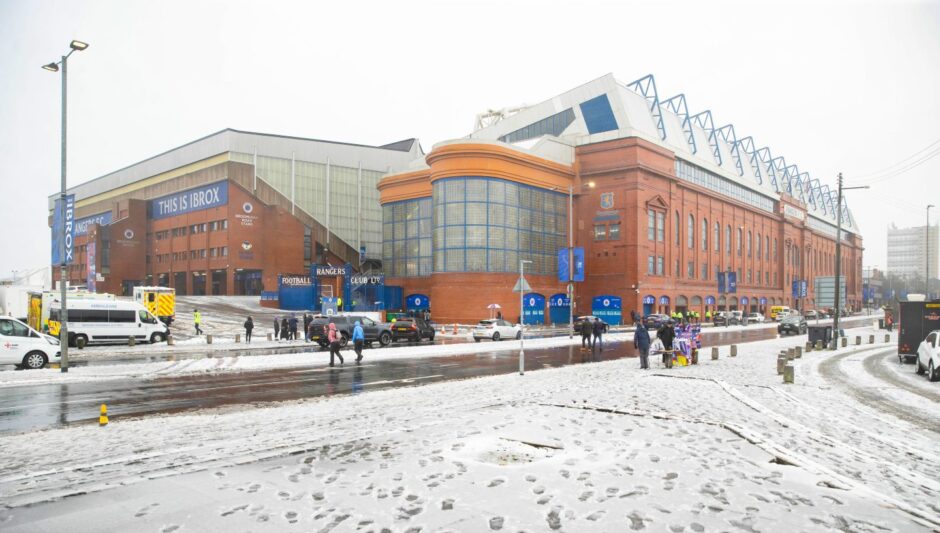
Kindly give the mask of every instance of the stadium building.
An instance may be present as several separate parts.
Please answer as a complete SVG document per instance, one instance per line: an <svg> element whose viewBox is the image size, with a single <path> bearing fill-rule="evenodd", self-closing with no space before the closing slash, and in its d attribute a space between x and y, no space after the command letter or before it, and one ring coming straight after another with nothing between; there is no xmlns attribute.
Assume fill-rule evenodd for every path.
<svg viewBox="0 0 940 533"><path fill-rule="evenodd" d="M69 189L75 197L74 258L69 271L70 284L104 292L129 295L136 284L174 287L180 295L260 295L263 290L276 291L281 274L308 275L312 264L335 267L376 263L382 258L382 215L376 185L384 174L406 168L407 164L424 154L414 138L378 147L256 133L226 129ZM341 278L325 280L339 294ZM49 197L51 213L58 194ZM52 269L57 281L60 269Z"/></svg>
<svg viewBox="0 0 940 533"><path fill-rule="evenodd" d="M624 85L609 74L538 104L479 116L476 130L466 137L439 143L404 170L388 174L378 184L383 214L383 265L387 284L403 286L410 308L428 307L440 322L469 322L487 316L495 303L506 318L516 320L523 312L528 322L566 322L570 304L576 314L595 314L617 323L632 310L640 313L731 309L766 312L775 304L804 309L832 307L837 211L835 190L729 125L721 125L710 111L692 112L683 94L661 98L652 75ZM861 307L862 239L850 210L842 205L842 269L846 307ZM572 225L574 246L584 248L585 280L573 284L573 301L558 274L559 250L566 250ZM520 260L532 261L524 267L530 290L522 301L512 290L519 278ZM737 284L726 283L732 272Z"/></svg>

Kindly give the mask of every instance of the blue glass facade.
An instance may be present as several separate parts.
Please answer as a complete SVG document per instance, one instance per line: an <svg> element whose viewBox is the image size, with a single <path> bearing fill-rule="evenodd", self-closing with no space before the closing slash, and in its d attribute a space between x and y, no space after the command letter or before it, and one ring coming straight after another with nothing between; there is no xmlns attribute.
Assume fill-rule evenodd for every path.
<svg viewBox="0 0 940 533"><path fill-rule="evenodd" d="M426 276L431 273L432 264L431 243L431 198L422 198L391 203L383 205L383 265L386 277L403 277Z"/></svg>
<svg viewBox="0 0 940 533"><path fill-rule="evenodd" d="M579 104L586 126L591 134L614 130L618 128L617 123L608 99L607 95L604 94Z"/></svg>
<svg viewBox="0 0 940 533"><path fill-rule="evenodd" d="M500 179L481 177L456 177L435 181L433 185L433 243L435 272L518 272L520 258L532 261L525 269L532 274L553 275L557 272L556 255L558 249L566 246L567 217L567 195Z"/></svg>

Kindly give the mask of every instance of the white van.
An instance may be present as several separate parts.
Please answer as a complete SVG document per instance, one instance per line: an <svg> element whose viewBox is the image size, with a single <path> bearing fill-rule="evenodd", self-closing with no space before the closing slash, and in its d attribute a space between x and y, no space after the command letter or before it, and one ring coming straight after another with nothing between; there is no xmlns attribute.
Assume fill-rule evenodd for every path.
<svg viewBox="0 0 940 533"><path fill-rule="evenodd" d="M20 321L10 317L0 317L0 364L5 365L13 364L25 368L36 369L43 368L49 361L58 362L60 357L59 341L51 336L41 334Z"/></svg>
<svg viewBox="0 0 940 533"><path fill-rule="evenodd" d="M136 341L155 343L165 341L169 334L169 328L141 305L135 302L119 300L81 299L68 299L68 323L69 345L76 344L80 339L84 344L126 342L132 336ZM50 334L59 336L60 302L54 302L50 308L49 327Z"/></svg>

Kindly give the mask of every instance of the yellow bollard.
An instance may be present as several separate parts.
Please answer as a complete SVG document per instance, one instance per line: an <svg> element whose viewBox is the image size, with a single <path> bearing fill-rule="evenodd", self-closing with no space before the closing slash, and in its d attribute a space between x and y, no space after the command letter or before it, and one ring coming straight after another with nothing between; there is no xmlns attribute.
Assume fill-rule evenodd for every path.
<svg viewBox="0 0 940 533"><path fill-rule="evenodd" d="M108 424L109 420L107 414L107 408L105 404L102 404L100 408L99 426L104 426Z"/></svg>

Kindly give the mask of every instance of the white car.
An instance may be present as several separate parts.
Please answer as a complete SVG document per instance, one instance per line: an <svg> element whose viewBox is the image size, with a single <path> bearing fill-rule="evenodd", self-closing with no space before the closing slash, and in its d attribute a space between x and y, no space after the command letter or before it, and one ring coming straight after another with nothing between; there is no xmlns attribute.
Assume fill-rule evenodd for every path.
<svg viewBox="0 0 940 533"><path fill-rule="evenodd" d="M503 319L490 319L486 320L481 320L478 325L473 328L472 335L475 341L479 342L483 339L490 339L494 341L498 341L504 339L517 339L521 338L521 326L517 324L513 324Z"/></svg>
<svg viewBox="0 0 940 533"><path fill-rule="evenodd" d="M59 341L53 337L39 333L20 321L9 317L0 317L0 364L8 365L12 364L23 368L36 369L42 368L50 361L58 362L60 357Z"/></svg>
<svg viewBox="0 0 940 533"><path fill-rule="evenodd" d="M756 312L752 312L747 314L747 319L749 323L764 323L765 317L761 314Z"/></svg>
<svg viewBox="0 0 940 533"><path fill-rule="evenodd" d="M936 381L940 380L940 347L938 341L940 338L940 331L933 331L920 344L917 351L916 370L917 374L922 374L926 371L929 381Z"/></svg>

